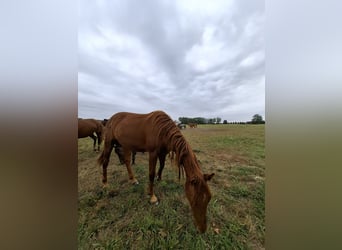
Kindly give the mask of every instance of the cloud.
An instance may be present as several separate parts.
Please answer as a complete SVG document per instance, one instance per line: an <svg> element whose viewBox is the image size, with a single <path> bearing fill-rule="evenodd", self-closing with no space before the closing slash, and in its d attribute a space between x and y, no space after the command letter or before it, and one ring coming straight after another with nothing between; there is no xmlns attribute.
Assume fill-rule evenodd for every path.
<svg viewBox="0 0 342 250"><path fill-rule="evenodd" d="M135 0L121 1L86 1L80 0L79 35L79 116L85 117L106 118L119 111L146 113L157 109L166 111L175 119L181 116L204 117L218 116L223 119L250 120L255 113L264 114L264 68L265 64L263 28L264 22L264 5L262 1L245 2L237 1L216 1L208 3L207 1L139 1Z"/></svg>

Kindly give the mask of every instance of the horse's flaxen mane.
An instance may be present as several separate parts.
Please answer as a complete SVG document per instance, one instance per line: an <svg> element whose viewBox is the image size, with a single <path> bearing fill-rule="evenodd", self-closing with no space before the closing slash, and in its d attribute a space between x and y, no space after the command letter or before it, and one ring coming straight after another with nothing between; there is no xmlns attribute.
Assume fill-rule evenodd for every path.
<svg viewBox="0 0 342 250"><path fill-rule="evenodd" d="M198 176L201 172L197 159L192 150L190 146L187 142L182 134L179 129L168 115L163 112L153 112L155 116L154 124L157 129L157 139L166 141L168 146L168 150L175 152L176 158L176 163L178 167L179 171L179 177L185 172L187 177Z"/></svg>

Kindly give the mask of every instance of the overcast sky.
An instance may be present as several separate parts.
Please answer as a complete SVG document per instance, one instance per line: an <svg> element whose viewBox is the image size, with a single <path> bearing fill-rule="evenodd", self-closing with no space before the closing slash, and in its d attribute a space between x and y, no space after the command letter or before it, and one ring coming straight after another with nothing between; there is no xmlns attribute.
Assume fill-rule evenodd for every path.
<svg viewBox="0 0 342 250"><path fill-rule="evenodd" d="M124 111L140 113L148 113L154 110L162 110L169 114L173 120L183 117L201 117L208 118L219 117L223 120L234 121L250 121L255 113L265 118L265 50L264 27L265 20L264 1L219 0L215 1L199 0L143 0L87 0L80 0L78 45L79 49L78 98L78 116L84 118L108 118L117 112Z"/></svg>

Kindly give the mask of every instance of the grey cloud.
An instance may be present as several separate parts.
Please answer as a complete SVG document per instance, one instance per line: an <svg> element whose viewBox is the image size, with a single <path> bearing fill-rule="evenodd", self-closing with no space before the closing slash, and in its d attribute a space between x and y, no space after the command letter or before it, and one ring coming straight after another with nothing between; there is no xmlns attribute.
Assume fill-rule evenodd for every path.
<svg viewBox="0 0 342 250"><path fill-rule="evenodd" d="M241 110L241 115L234 113L230 107L235 107L240 103L246 102L243 95L240 100L236 97L237 89L241 86L256 85L264 76L265 59L264 54L263 21L264 15L264 1L247 2L241 1L234 1L232 9L222 10L220 15L204 16L190 16L177 5L178 1L109 1L100 6L93 2L81 1L80 28L80 37L91 39L93 35L104 39L103 27L111 29L117 37L129 37L139 42L140 47L133 50L127 45L123 50L113 45L101 48L101 55L99 50L82 45L84 41L80 41L81 46L79 52L79 71L84 77L79 79L79 92L82 96L79 101L79 107L80 113L96 114L96 106L103 116L108 114L109 110L113 112L123 110L146 113L156 109L163 109L178 118L180 116L205 116L215 114L223 118L233 115L244 120L251 119L249 112ZM203 37L208 27L214 27L207 41ZM204 66L200 69L195 66L198 62L196 56L203 60ZM259 106L265 102L261 95L254 107ZM186 62L186 57L192 51L192 57ZM87 101L86 96L94 95L91 100ZM136 55L138 49L144 53ZM81 34L92 34L86 37ZM92 90L87 89L93 84Z"/></svg>

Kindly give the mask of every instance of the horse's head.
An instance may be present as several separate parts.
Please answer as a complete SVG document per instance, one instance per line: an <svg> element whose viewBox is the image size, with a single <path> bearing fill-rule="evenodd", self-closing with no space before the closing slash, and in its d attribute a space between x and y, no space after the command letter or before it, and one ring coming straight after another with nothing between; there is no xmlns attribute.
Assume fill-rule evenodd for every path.
<svg viewBox="0 0 342 250"><path fill-rule="evenodd" d="M185 188L185 192L188 199L190 203L195 221L196 226L201 233L205 232L207 228L206 214L207 210L207 206L211 198L211 194L207 183L214 175L214 173L210 174L211 175L204 174L203 177L194 177L186 181Z"/></svg>

